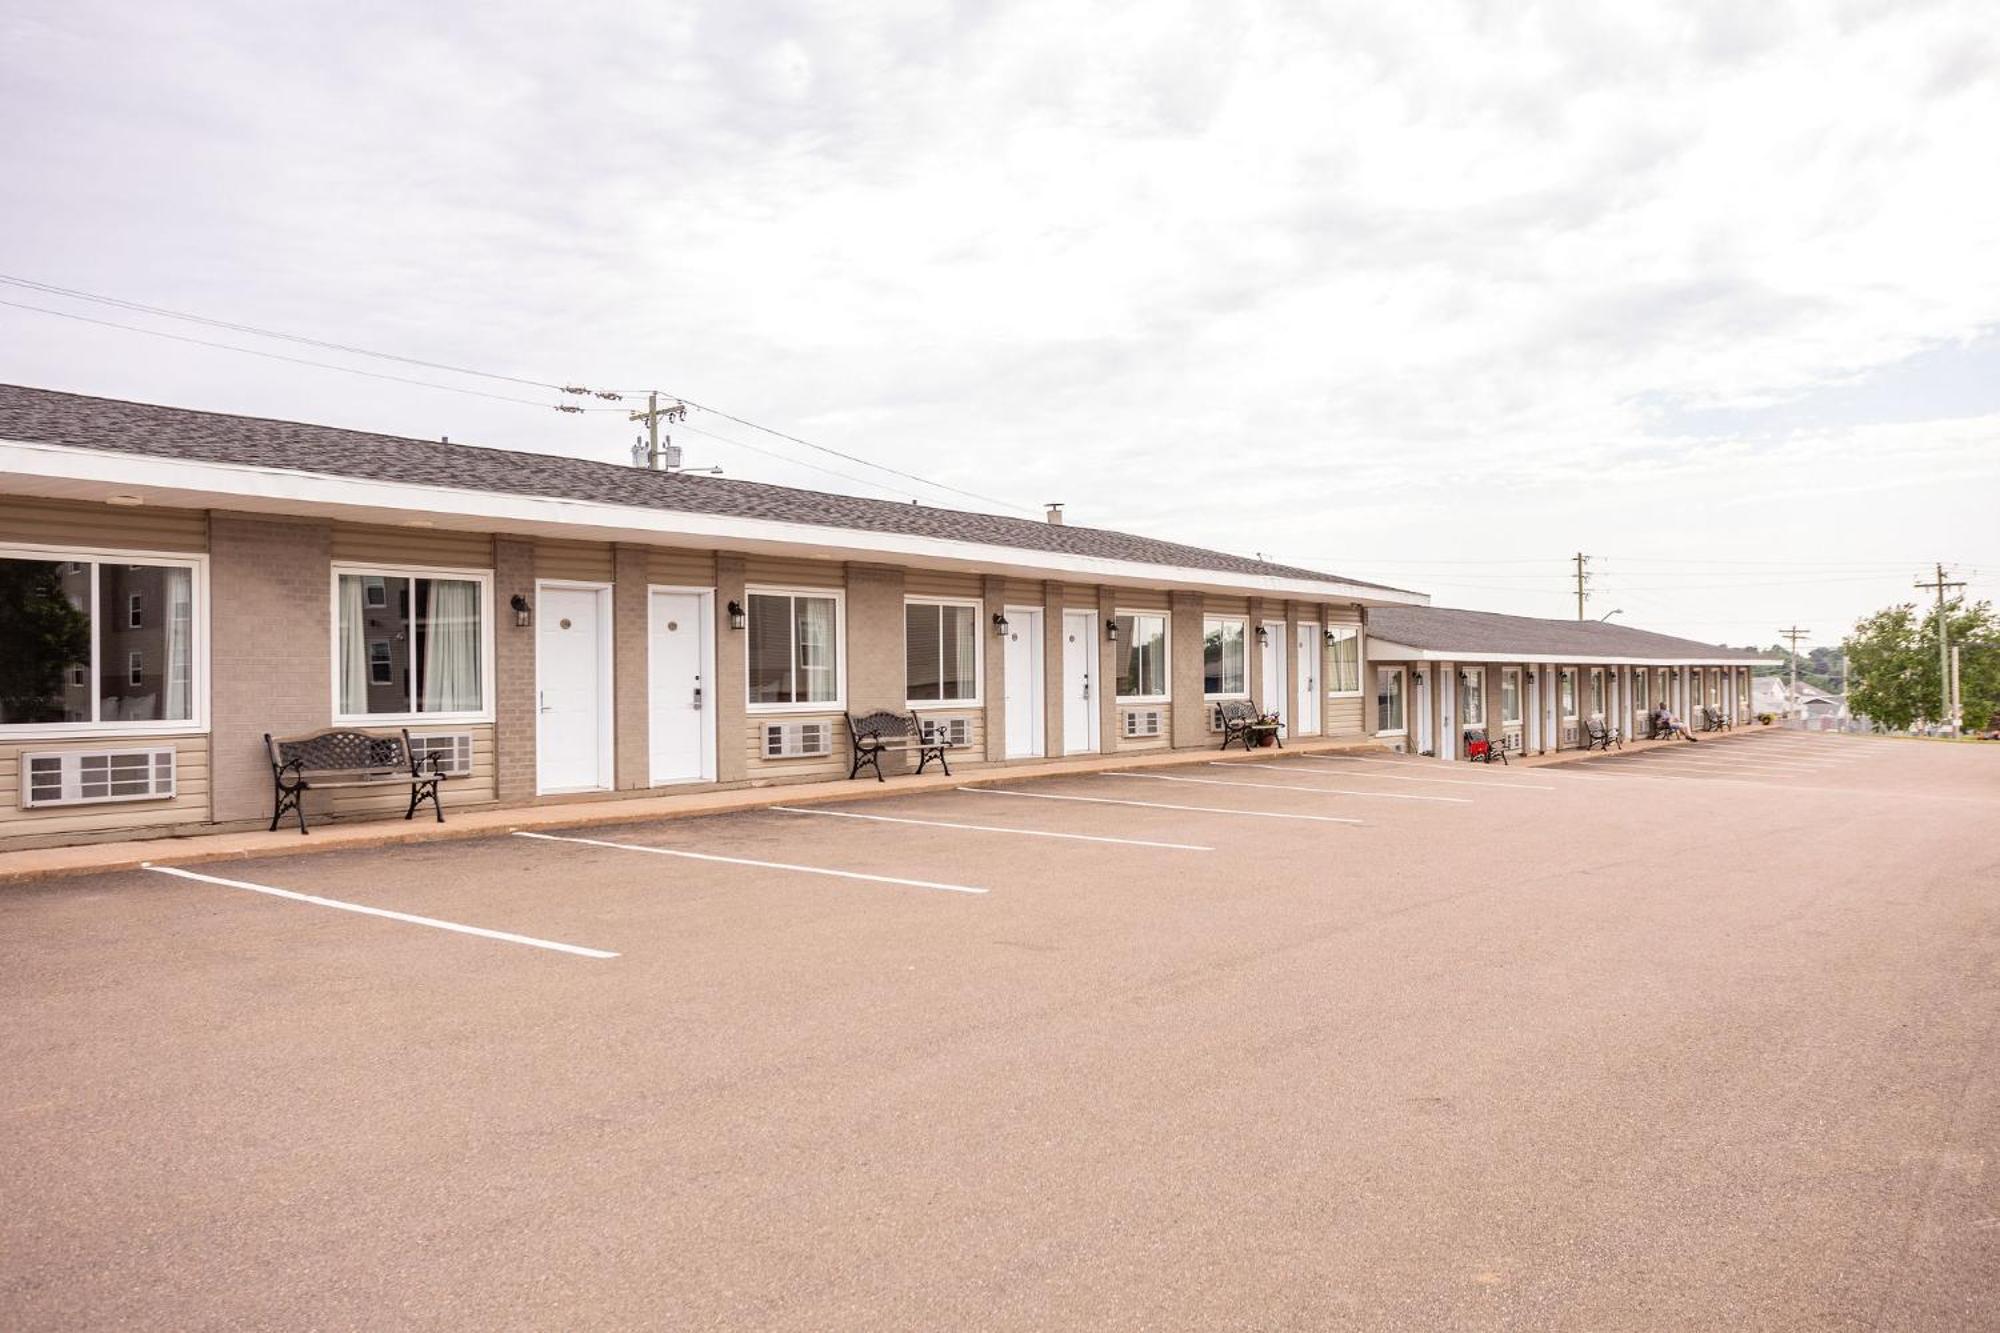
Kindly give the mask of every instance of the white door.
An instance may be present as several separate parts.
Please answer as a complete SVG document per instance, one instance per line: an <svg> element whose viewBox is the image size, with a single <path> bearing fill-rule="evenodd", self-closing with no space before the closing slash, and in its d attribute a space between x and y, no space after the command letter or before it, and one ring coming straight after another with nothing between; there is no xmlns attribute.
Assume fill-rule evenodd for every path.
<svg viewBox="0 0 2000 1333"><path fill-rule="evenodd" d="M1430 700L1430 673L1427 669L1415 672L1412 705L1415 712L1415 732L1417 739L1417 752L1422 755L1432 752L1432 712Z"/></svg>
<svg viewBox="0 0 2000 1333"><path fill-rule="evenodd" d="M610 745L608 663L609 589L543 586L538 592L537 719L538 789L544 793L609 788L610 784Z"/></svg>
<svg viewBox="0 0 2000 1333"><path fill-rule="evenodd" d="M1063 748L1065 754L1093 753L1099 750L1099 728L1096 678L1099 667L1096 617L1094 612L1065 612L1063 643Z"/></svg>
<svg viewBox="0 0 2000 1333"><path fill-rule="evenodd" d="M712 779L713 700L709 677L713 657L709 612L712 598L704 593L654 590L649 599L648 676L650 780L655 785Z"/></svg>
<svg viewBox="0 0 2000 1333"><path fill-rule="evenodd" d="M1261 691L1258 702L1264 710L1276 713L1289 735L1292 712L1287 695L1285 653L1285 626L1283 622L1263 622L1264 640L1259 649L1262 662Z"/></svg>
<svg viewBox="0 0 2000 1333"><path fill-rule="evenodd" d="M1043 612L1036 608L1009 608L1003 612L1008 625L1004 649L1005 754L1007 758L1042 757L1045 752L1045 689L1043 663Z"/></svg>
<svg viewBox="0 0 2000 1333"><path fill-rule="evenodd" d="M1323 696L1320 677L1323 654L1318 623L1306 622L1297 627L1296 648L1299 676L1294 734L1312 736L1321 733L1321 704Z"/></svg>

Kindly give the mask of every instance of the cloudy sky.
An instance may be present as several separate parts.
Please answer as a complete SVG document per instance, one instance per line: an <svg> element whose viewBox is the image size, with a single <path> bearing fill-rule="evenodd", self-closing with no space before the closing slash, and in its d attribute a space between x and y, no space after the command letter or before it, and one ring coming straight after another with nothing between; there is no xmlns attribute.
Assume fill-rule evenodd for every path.
<svg viewBox="0 0 2000 1333"><path fill-rule="evenodd" d="M1990 2L1603 4L908 3L230 4L13 0L0 21L0 273L146 304L509 376L666 392L1031 512L1060 499L1074 522L1121 527L1427 589L1443 604L1573 615L1568 556L1594 556L1592 613L1729 642L1769 642L1789 622L1833 642L1855 615L1901 597L1927 561L1953 561L1983 595L2000 593L2000 49ZM623 460L634 430L617 412L556 415L548 390L354 357L0 284L0 378L68 390ZM681 442L734 476L952 504L964 501L696 411ZM22 305L519 399L505 401L229 352L14 307Z"/></svg>

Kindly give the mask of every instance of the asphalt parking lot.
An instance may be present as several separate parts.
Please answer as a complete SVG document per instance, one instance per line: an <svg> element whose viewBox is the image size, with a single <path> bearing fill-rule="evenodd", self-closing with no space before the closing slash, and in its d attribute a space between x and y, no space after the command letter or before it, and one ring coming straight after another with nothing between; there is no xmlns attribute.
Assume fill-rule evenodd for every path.
<svg viewBox="0 0 2000 1333"><path fill-rule="evenodd" d="M0 1321L11 1327L1567 1327L2000 1327L2000 749L1769 732L1531 768L1285 755L821 807L50 880L0 890Z"/></svg>

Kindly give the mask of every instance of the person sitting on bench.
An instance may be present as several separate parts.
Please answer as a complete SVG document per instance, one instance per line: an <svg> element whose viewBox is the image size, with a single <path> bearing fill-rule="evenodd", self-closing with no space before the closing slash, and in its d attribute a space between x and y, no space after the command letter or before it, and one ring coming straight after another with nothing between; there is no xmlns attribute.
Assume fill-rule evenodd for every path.
<svg viewBox="0 0 2000 1333"><path fill-rule="evenodd" d="M1677 734L1691 743L1698 743L1698 739L1672 713L1663 700L1658 705L1653 716L1653 729L1655 738L1669 739Z"/></svg>

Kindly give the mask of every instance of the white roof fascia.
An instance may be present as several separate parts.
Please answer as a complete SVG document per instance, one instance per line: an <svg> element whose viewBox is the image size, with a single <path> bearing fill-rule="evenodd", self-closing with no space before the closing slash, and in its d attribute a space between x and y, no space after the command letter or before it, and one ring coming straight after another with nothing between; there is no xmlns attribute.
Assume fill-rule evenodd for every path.
<svg viewBox="0 0 2000 1333"><path fill-rule="evenodd" d="M1295 599L1367 604L1428 605L1429 595L1348 583L1255 575L860 529L351 477L251 465L209 462L0 439L0 477L69 482L64 496L152 491L149 502L302 514L343 515L355 521L396 524L399 515L420 514L437 525L502 531L678 545L745 546L766 551L857 561L929 563L1046 578L1233 593L1249 592Z"/></svg>
<svg viewBox="0 0 2000 1333"><path fill-rule="evenodd" d="M1778 659L1681 657L1583 656L1547 652L1525 653L1461 652L1446 650L1420 649L1370 637L1367 647L1368 659L1374 661L1402 661L1528 664L1546 661L1560 665L1673 667L1678 666L1749 666L1778 664Z"/></svg>

